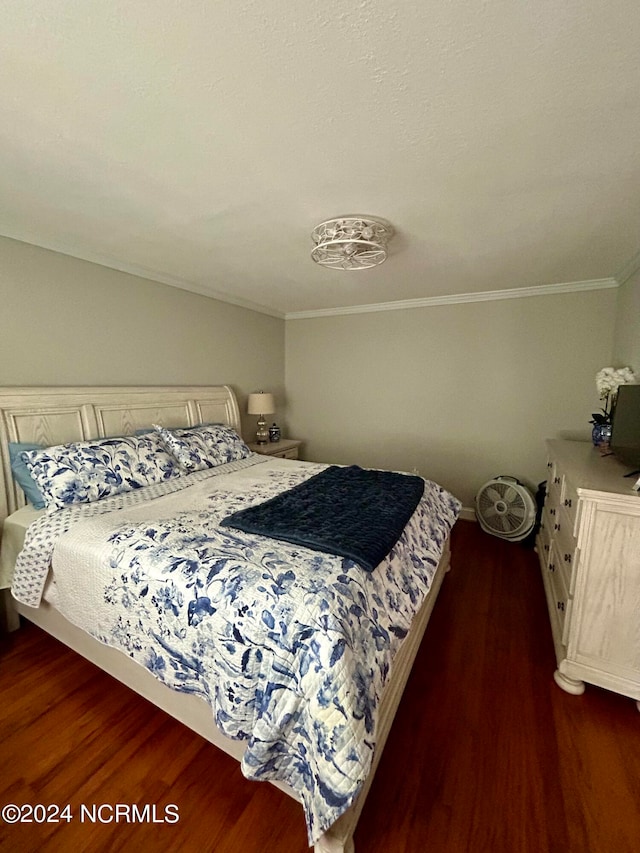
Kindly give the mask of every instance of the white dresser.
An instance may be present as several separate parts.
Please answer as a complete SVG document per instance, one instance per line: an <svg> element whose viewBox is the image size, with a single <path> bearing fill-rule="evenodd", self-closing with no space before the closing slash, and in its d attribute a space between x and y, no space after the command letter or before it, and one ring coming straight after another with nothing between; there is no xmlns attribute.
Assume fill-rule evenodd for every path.
<svg viewBox="0 0 640 853"><path fill-rule="evenodd" d="M537 543L558 666L554 677L559 686L570 693L579 694L584 691L584 681L640 700L640 494L633 489L635 478L624 478L629 469L610 456L604 456L588 442L548 440L547 494Z"/></svg>

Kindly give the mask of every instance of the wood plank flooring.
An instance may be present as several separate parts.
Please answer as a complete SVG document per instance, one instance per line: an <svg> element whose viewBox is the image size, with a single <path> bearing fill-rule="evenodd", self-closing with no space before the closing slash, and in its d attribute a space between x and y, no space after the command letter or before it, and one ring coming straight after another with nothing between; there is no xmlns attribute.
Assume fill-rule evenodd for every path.
<svg viewBox="0 0 640 853"><path fill-rule="evenodd" d="M522 546L487 536L474 523L458 522L453 535L453 567L443 585L355 837L357 853L636 853L640 850L640 715L631 700L589 686L581 698L565 694L553 683L554 656L536 555ZM71 804L72 822L8 825L0 820L0 851L197 851L216 853L302 853L307 847L301 808L270 784L246 782L234 761L31 625L0 639L0 803ZM119 804L155 805L155 821L161 821L169 804L178 806L178 822L115 823L108 808L102 811L103 822L80 821L80 805Z"/></svg>

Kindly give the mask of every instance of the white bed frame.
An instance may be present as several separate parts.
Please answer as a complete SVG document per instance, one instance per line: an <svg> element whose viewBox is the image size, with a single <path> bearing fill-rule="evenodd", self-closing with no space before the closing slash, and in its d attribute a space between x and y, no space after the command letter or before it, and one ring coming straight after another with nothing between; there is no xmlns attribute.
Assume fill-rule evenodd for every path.
<svg viewBox="0 0 640 853"><path fill-rule="evenodd" d="M112 435L130 434L137 429L157 423L173 427L188 426L204 422L228 423L241 433L240 416L235 394L229 386L151 386L147 387L58 387L0 388L0 521L26 503L23 494L11 476L8 442L31 441L49 445ZM14 601L8 590L0 590L3 597L6 625L11 629L18 628L20 615L32 622L236 759L240 760L244 751L244 743L226 738L215 725L210 707L197 697L172 691L126 655L102 644L71 624L46 602L38 608L29 608ZM431 590L397 656L379 710L374 761L369 777L351 808L336 821L315 845L314 853L354 853L353 835L401 697L445 573L449 567L448 543L435 576ZM298 795L284 783L273 782L295 800Z"/></svg>

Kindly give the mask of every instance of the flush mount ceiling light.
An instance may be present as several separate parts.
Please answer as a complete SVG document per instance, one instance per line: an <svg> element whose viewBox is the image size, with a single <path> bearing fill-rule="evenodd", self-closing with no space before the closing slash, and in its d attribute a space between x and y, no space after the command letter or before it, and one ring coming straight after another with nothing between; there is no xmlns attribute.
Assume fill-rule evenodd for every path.
<svg viewBox="0 0 640 853"><path fill-rule="evenodd" d="M393 229L389 224L381 220L360 216L347 216L323 221L312 231L312 239L316 244L311 253L312 259L321 265L336 269L353 270L370 268L382 263L387 257L387 242L393 234Z"/></svg>

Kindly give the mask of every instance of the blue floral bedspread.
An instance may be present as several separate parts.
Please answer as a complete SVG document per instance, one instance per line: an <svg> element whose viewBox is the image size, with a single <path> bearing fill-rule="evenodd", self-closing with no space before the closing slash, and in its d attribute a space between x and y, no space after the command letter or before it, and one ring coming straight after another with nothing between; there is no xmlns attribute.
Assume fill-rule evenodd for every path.
<svg viewBox="0 0 640 853"><path fill-rule="evenodd" d="M418 507L387 558L372 572L366 572L351 560L220 526L221 520L232 512L268 499L320 472L326 465L255 465L246 467L227 476L196 476L192 486L142 502L138 492L130 505L121 502L108 513L89 508L73 510L73 523L59 522L68 509L39 520L16 572L14 589L25 582L20 575L42 561L42 553L52 551L56 607L73 623L137 661L171 688L201 696L211 705L217 725L227 736L247 742L241 769L249 779L281 779L300 794L311 844L349 807L368 773L375 745L377 710L392 661L430 587L446 539L458 515L460 503L440 486L427 481Z"/></svg>

